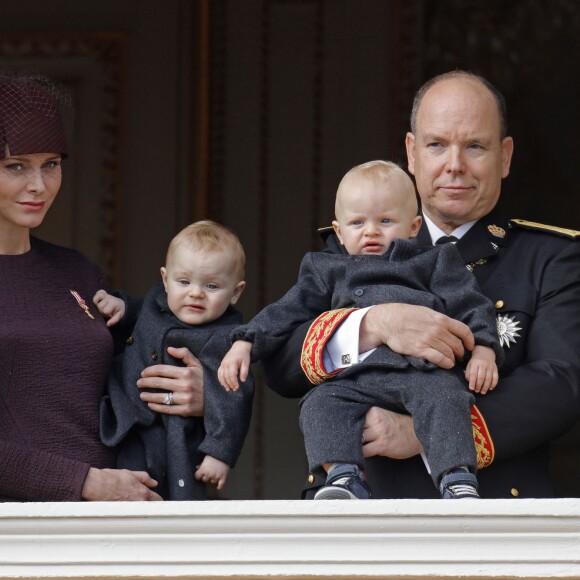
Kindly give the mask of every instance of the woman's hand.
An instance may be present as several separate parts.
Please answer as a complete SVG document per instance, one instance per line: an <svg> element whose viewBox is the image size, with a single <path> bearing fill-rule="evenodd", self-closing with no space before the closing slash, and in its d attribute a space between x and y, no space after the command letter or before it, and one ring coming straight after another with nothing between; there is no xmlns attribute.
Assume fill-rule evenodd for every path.
<svg viewBox="0 0 580 580"><path fill-rule="evenodd" d="M88 501L164 501L152 488L157 487L157 482L149 476L146 472L121 469L99 469L90 467L82 492L82 498Z"/></svg>
<svg viewBox="0 0 580 580"><path fill-rule="evenodd" d="M203 388L203 367L197 358L185 347L180 348L168 347L167 351L172 357L182 360L186 367L161 364L148 367L143 370L141 377L137 382L137 386L142 389L162 389L167 392L154 392L143 390L140 395L141 399L146 402L151 410L167 414L185 416L203 416L204 409ZM171 395L168 399L169 392Z"/></svg>

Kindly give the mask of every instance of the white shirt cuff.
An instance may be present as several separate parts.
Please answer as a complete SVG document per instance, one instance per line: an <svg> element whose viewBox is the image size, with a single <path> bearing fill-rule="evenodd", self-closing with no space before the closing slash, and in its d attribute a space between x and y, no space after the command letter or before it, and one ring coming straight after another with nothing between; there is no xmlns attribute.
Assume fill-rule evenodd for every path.
<svg viewBox="0 0 580 580"><path fill-rule="evenodd" d="M372 349L363 353L359 353L359 335L360 325L363 318L372 306L357 310L352 313L345 319L334 333L332 338L328 341L322 355L325 370L329 373L335 370L349 367L362 361L370 355L376 349Z"/></svg>

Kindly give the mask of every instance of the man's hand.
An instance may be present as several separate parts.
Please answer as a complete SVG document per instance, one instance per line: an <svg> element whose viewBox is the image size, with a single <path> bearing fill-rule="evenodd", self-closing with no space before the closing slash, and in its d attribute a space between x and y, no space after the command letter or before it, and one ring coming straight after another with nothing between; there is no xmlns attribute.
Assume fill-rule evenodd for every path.
<svg viewBox="0 0 580 580"><path fill-rule="evenodd" d="M162 389L173 394L173 402L170 406L164 403L167 393L152 392L143 390L140 395L141 399L154 411L167 414L185 416L203 416L204 409L203 386L203 367L197 358L185 347L179 348L168 347L167 351L172 357L182 360L186 367L181 367L161 364L148 367L141 372L141 377L137 382L137 386L142 389Z"/></svg>
<svg viewBox="0 0 580 580"><path fill-rule="evenodd" d="M457 360L461 360L466 350L474 350L474 338L468 326L461 322L423 306L400 304L384 304L375 306L369 310L361 321L359 351L364 352L384 343L397 353L426 359L442 368L451 369Z"/></svg>
<svg viewBox="0 0 580 580"><path fill-rule="evenodd" d="M99 469L90 467L82 492L82 498L89 501L163 501L160 496L152 490L158 483L145 472L141 471L131 471L123 469Z"/></svg>
<svg viewBox="0 0 580 580"><path fill-rule="evenodd" d="M406 459L421 453L422 447L415 434L411 416L403 415L377 407L373 407L367 412L363 435L363 457L383 456L395 459Z"/></svg>
<svg viewBox="0 0 580 580"><path fill-rule="evenodd" d="M96 306L100 314L108 318L107 325L109 327L113 326L119 322L125 314L125 304L123 300L109 294L104 290L100 289L95 294L93 298L93 302Z"/></svg>

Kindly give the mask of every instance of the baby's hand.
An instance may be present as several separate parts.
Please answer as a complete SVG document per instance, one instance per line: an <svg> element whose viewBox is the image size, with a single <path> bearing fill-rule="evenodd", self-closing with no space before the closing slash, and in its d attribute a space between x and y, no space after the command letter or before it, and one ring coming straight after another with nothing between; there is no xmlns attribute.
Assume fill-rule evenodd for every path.
<svg viewBox="0 0 580 580"><path fill-rule="evenodd" d="M469 389L480 394L486 394L489 390L493 390L497 384L499 377L496 363L495 362L495 354L491 348L476 345L473 351L472 356L466 368L465 376L469 383Z"/></svg>
<svg viewBox="0 0 580 580"><path fill-rule="evenodd" d="M248 377L251 359L250 355L252 346L252 343L246 341L238 340L232 346L223 359L218 370L218 379L222 386L228 391L232 390L235 391L239 389L238 374L241 382L245 382Z"/></svg>
<svg viewBox="0 0 580 580"><path fill-rule="evenodd" d="M207 483L213 483L219 491L224 488L230 468L227 464L213 457L206 455L201 464L197 469L195 475L195 479Z"/></svg>
<svg viewBox="0 0 580 580"><path fill-rule="evenodd" d="M109 327L113 326L119 322L124 315L125 311L125 304L123 300L117 297L112 296L102 289L96 292L92 302L97 306L99 313L109 318L106 325Z"/></svg>

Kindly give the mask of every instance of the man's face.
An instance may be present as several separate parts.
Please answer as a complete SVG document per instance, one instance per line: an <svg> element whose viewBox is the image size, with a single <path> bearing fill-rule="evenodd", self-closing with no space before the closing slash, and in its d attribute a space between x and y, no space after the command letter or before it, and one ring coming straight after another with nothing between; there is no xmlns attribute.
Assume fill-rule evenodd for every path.
<svg viewBox="0 0 580 580"><path fill-rule="evenodd" d="M475 80L462 78L442 80L429 89L423 98L418 111L415 134L408 133L406 139L409 172L414 175L424 211L443 231L450 232L458 226L485 216L493 209L499 198L502 178L508 176L513 148L513 141L509 136L501 140L499 114L494 98L487 88Z"/></svg>

